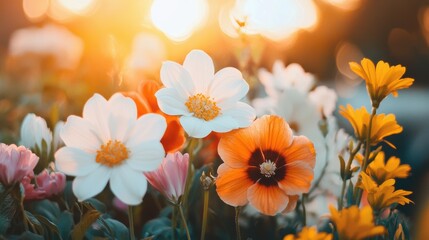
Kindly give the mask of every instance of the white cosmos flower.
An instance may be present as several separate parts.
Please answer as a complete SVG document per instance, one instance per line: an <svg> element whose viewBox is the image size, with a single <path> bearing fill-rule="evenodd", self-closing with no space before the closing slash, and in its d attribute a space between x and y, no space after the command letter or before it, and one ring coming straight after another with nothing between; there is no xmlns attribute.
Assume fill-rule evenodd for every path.
<svg viewBox="0 0 429 240"><path fill-rule="evenodd" d="M57 151L55 155L57 169L67 174L76 177L73 182L73 192L80 201L93 197L102 191L108 182L113 193L123 202L129 205L136 205L140 203L147 189L147 181L142 172L155 170L159 167L165 154L164 149L160 141L166 129L166 121L163 116L156 114L147 114L137 119L137 111L135 103L129 98L117 93L107 100L100 95L96 94L87 101L83 110L83 117L69 116L60 134L65 146Z"/></svg>
<svg viewBox="0 0 429 240"><path fill-rule="evenodd" d="M255 110L247 104L239 101L247 94L249 87L243 78L241 72L235 68L229 67L222 69L215 74L213 62L211 58L204 52L200 50L193 50L186 56L183 66L177 63L169 61L163 63L161 70L161 80L165 87L157 92L156 95L160 109L165 113L171 115L179 115L181 124L186 132L191 136L197 138L202 138L206 136L211 132L227 132L235 129L249 126L255 118Z"/></svg>
<svg viewBox="0 0 429 240"><path fill-rule="evenodd" d="M289 64L286 68L281 60L276 60L273 66L272 73L271 73L265 69L259 69L259 78L261 82L264 86L265 90L269 97L276 99L281 95L284 90L293 88L303 93L307 93L313 86L315 82L315 77L310 73L305 72L303 68L299 64L295 63Z"/></svg>
<svg viewBox="0 0 429 240"><path fill-rule="evenodd" d="M43 118L36 115L32 113L28 113L25 117L21 125L20 136L20 145L23 145L34 150L37 147L42 152L42 143L44 140L47 145L47 150L46 148L47 153L50 153L51 148L52 136L52 132L48 127L46 122Z"/></svg>
<svg viewBox="0 0 429 240"><path fill-rule="evenodd" d="M309 93L309 98L317 107L319 112L325 117L333 116L332 115L332 114L336 107L337 97L337 95L335 91L325 86L319 86Z"/></svg>

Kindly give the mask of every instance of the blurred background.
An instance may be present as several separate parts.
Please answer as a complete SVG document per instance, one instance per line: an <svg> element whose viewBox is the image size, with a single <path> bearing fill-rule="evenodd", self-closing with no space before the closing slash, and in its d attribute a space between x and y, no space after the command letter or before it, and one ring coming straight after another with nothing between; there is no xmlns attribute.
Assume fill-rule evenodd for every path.
<svg viewBox="0 0 429 240"><path fill-rule="evenodd" d="M173 60L181 63L188 52L193 49L202 49L212 56L217 70L226 66L233 66L241 69L249 78L256 75L258 68L265 68L271 71L274 61L280 58L285 64L298 63L308 72L313 73L321 84L334 88L339 96L339 104L350 103L355 106L365 105L369 108L369 101L363 83L348 69L348 61L360 61L363 57L406 66L407 70L405 76L415 78L415 83L411 88L400 92L398 99L390 98L382 103L380 111L396 114L399 124L404 125L404 133L391 138L399 150L388 150L386 154L399 156L403 162L411 165L413 169L412 176L399 182L400 186L415 193L410 198L416 203L401 209L415 223L422 217L422 209L428 209L429 189L429 128L427 124L429 117L429 0L271 0L237 1L227 0L15 0L0 0L0 141L7 143L16 142L22 118L30 111L50 120L51 124L59 119L64 120L70 114L80 115L83 104L95 91L109 97L113 92L135 90L139 82L145 79L159 80L159 70L163 60ZM345 122L341 122L342 126L351 130Z"/></svg>

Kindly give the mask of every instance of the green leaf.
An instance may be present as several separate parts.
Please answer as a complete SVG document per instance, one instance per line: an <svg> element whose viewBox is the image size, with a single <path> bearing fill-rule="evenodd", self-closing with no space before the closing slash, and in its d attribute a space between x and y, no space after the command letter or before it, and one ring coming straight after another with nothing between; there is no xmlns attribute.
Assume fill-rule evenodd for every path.
<svg viewBox="0 0 429 240"><path fill-rule="evenodd" d="M11 221L16 212L16 205L14 200L10 193L8 194L4 192L8 190L0 183L0 194L1 194L5 193L0 202L0 235L4 235L9 228L11 223Z"/></svg>
<svg viewBox="0 0 429 240"><path fill-rule="evenodd" d="M346 195L347 203L347 207L353 205L354 203L354 187L352 181L350 181L348 186Z"/></svg>
<svg viewBox="0 0 429 240"><path fill-rule="evenodd" d="M36 218L49 230L53 233L55 233L58 238L58 239L62 240L62 238L59 231L57 226L52 222L48 220L48 219L43 216L39 215L35 215Z"/></svg>
<svg viewBox="0 0 429 240"><path fill-rule="evenodd" d="M31 213L27 211L25 211L25 212L29 225L33 231L40 235L44 235L44 229L40 221Z"/></svg>
<svg viewBox="0 0 429 240"><path fill-rule="evenodd" d="M344 158L340 155L338 156L340 163L340 174L343 181L345 181L346 180L345 175L345 163Z"/></svg>
<svg viewBox="0 0 429 240"><path fill-rule="evenodd" d="M75 226L72 231L72 239L83 239L83 238L85 235L85 233L90 226L99 218L101 214L99 211L92 209L93 210L88 210L82 217L81 221L77 224Z"/></svg>
<svg viewBox="0 0 429 240"><path fill-rule="evenodd" d="M62 212L58 220L57 226L63 239L69 239L70 233L73 227L74 223L73 217L72 213L68 212L69 211L65 211L63 212Z"/></svg>

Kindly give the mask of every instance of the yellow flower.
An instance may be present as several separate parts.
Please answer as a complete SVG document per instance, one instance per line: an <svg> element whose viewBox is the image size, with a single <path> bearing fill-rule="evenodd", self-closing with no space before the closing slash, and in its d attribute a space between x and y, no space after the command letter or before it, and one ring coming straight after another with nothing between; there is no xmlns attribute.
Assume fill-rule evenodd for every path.
<svg viewBox="0 0 429 240"><path fill-rule="evenodd" d="M395 179L390 179L384 182L378 186L376 182L369 176L366 173L362 172L360 174L362 178L362 182L357 186L366 191L368 194L367 198L368 202L375 211L379 211L385 208L390 206L395 203L402 205L409 204L407 203L413 202L405 196L409 195L413 192L402 190L395 190L394 183L395 185Z"/></svg>
<svg viewBox="0 0 429 240"><path fill-rule="evenodd" d="M367 206L360 209L356 206L352 206L349 208L338 211L331 204L330 209L331 215L331 219L334 224L340 240L359 240L381 235L385 234L386 230L384 226L375 226L374 224L373 213L371 207Z"/></svg>
<svg viewBox="0 0 429 240"><path fill-rule="evenodd" d="M314 227L304 227L298 235L298 237L296 237L292 234L290 234L284 237L283 240L332 240L333 238L332 234L327 233L323 232L318 233L317 228L313 226Z"/></svg>
<svg viewBox="0 0 429 240"><path fill-rule="evenodd" d="M400 164L400 159L394 156L390 157L385 164L385 156L384 152L379 152L373 161L369 164L367 170L366 168L366 172L377 184L381 184L389 179L400 178L407 178L411 169L410 165L406 164Z"/></svg>
<svg viewBox="0 0 429 240"><path fill-rule="evenodd" d="M383 139L386 137L395 134L401 133L403 129L396 121L395 115L391 114L386 115L384 114L377 114L372 118L372 123L370 139L370 144L375 145L380 142L383 141L395 149L395 146L389 142ZM371 116L368 112L364 106L359 109L355 109L350 105L348 103L347 107L340 106L340 114L349 121L353 128L358 139L362 141L365 141L367 137L367 133Z"/></svg>
<svg viewBox="0 0 429 240"><path fill-rule="evenodd" d="M371 60L364 58L360 65L354 61L349 63L351 70L366 81L366 86L372 102L373 107L377 108L382 100L390 94L392 94L395 98L397 95L397 90L404 89L410 87L413 83L414 79L410 78L400 78L405 74L406 68L400 65L392 66L385 62L379 61L376 67Z"/></svg>

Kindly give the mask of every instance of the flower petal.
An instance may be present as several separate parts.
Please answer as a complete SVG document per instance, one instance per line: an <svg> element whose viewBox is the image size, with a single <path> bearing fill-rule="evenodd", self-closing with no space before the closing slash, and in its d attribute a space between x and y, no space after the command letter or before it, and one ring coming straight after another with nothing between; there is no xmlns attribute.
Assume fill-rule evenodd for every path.
<svg viewBox="0 0 429 240"><path fill-rule="evenodd" d="M83 150L89 153L95 153L100 147L103 144L101 138L97 134L94 129L91 123L90 123L85 119L72 115L67 118L67 121L60 133L61 138L65 144L69 147L78 148Z"/></svg>
<svg viewBox="0 0 429 240"><path fill-rule="evenodd" d="M94 94L85 104L83 110L83 118L91 123L93 128L94 128L99 136L104 143L110 140L110 131L108 125L108 106L107 101L104 97L99 94Z"/></svg>
<svg viewBox="0 0 429 240"><path fill-rule="evenodd" d="M229 167L234 168L243 168L247 167L252 154L257 148L256 146L251 128L242 129L228 133L223 135L219 142L218 147L218 153L221 158Z"/></svg>
<svg viewBox="0 0 429 240"><path fill-rule="evenodd" d="M189 73L196 87L195 89L197 93L207 94L207 89L214 77L214 65L212 60L210 56L203 51L199 50L192 50L186 57L183 66Z"/></svg>
<svg viewBox="0 0 429 240"><path fill-rule="evenodd" d="M109 167L101 166L89 174L85 176L79 176L74 179L72 187L73 192L79 201L83 201L92 197L93 197L102 191L105 187L110 177L111 172Z"/></svg>
<svg viewBox="0 0 429 240"><path fill-rule="evenodd" d="M84 151L78 148L67 147L63 147L55 153L56 165L59 171L63 172L68 175L75 176L84 176L89 174L101 166L95 160L95 153L93 154Z"/></svg>
<svg viewBox="0 0 429 240"><path fill-rule="evenodd" d="M159 141L149 141L147 142L142 142L141 144L137 145L130 149L131 155L129 159L126 162L132 169L140 171L152 171L157 169L160 165L165 154L164 149L162 145Z"/></svg>
<svg viewBox="0 0 429 240"><path fill-rule="evenodd" d="M142 144L142 142L151 141L160 141L164 134L167 126L166 119L162 115L150 113L142 116L137 120L131 132L127 142L126 143L126 147L133 148L137 146Z"/></svg>
<svg viewBox="0 0 429 240"><path fill-rule="evenodd" d="M110 183L110 187L115 196L128 205L137 205L141 203L143 197L147 190L147 181L143 174L139 171L133 170L127 164L123 164L119 166L114 168L111 175Z"/></svg>
<svg viewBox="0 0 429 240"><path fill-rule="evenodd" d="M126 97L119 93L115 93L108 101L109 110L108 123L109 123L110 135L111 139L118 140L124 142L126 141L130 130L132 129L133 125L137 118L137 108L135 103L130 97Z"/></svg>
<svg viewBox="0 0 429 240"><path fill-rule="evenodd" d="M233 118L237 123L239 128L240 127L247 127L251 125L254 120L256 116L256 114L255 109L248 105L248 104L241 102L237 102L231 107L227 109L222 111L222 115L229 116Z"/></svg>
<svg viewBox="0 0 429 240"><path fill-rule="evenodd" d="M185 98L181 96L180 95L176 89L172 88L164 88L159 90L158 90L155 95L157 99L159 108L161 109L161 111L169 115L190 115L190 114L185 104L186 100L187 102L187 97Z"/></svg>
<svg viewBox="0 0 429 240"><path fill-rule="evenodd" d="M195 94L195 84L188 71L179 64L171 61L167 61L162 64L161 71L161 80L164 86L168 88L172 88L176 90L179 96L183 99L187 99L191 95Z"/></svg>
<svg viewBox="0 0 429 240"><path fill-rule="evenodd" d="M249 178L245 168L236 169L228 167L226 164L221 164L217 170L218 176L216 180L216 190L220 198L227 204L233 206L243 206L247 204L247 192L248 188L254 184Z"/></svg>
<svg viewBox="0 0 429 240"><path fill-rule="evenodd" d="M308 192L310 188L314 173L312 167L306 163L297 161L286 165L286 173L283 180L279 181L279 187L283 190L289 195L297 195Z"/></svg>
<svg viewBox="0 0 429 240"><path fill-rule="evenodd" d="M183 116L180 118L180 122L186 133L190 136L196 138L203 138L207 136L212 131L210 128L210 124L203 120L195 117L189 116Z"/></svg>
<svg viewBox="0 0 429 240"><path fill-rule="evenodd" d="M286 149L283 151L283 155L288 157L287 158L287 164L297 161L304 162L308 164L309 166L314 167L315 165L315 161L316 153L313 144L307 137L303 136L295 136L294 135L292 144Z"/></svg>
<svg viewBox="0 0 429 240"><path fill-rule="evenodd" d="M247 196L248 196L249 202L252 205L259 211L264 214L273 216L282 211L286 208L289 202L289 198L284 191L277 186L267 186L257 183L249 188Z"/></svg>
<svg viewBox="0 0 429 240"><path fill-rule="evenodd" d="M247 93L249 89L249 86L243 78L241 72L235 68L229 67L222 69L215 74L214 78L209 87L209 96L212 96L218 105L222 108L222 106L232 104L238 101L244 97Z"/></svg>

